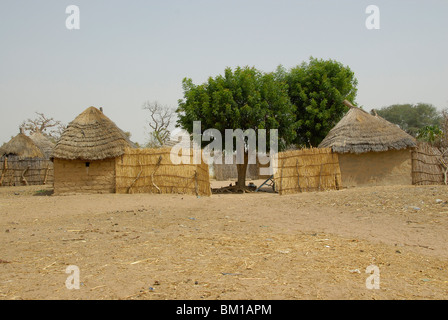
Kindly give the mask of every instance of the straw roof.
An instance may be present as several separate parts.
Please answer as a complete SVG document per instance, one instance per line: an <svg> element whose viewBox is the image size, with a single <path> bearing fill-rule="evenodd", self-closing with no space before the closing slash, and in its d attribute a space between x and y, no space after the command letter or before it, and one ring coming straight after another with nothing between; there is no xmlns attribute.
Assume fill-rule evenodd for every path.
<svg viewBox="0 0 448 320"><path fill-rule="evenodd" d="M36 131L30 135L31 140L34 142L37 147L39 147L42 152L46 158L49 158L55 145L51 140L39 131Z"/></svg>
<svg viewBox="0 0 448 320"><path fill-rule="evenodd" d="M103 112L94 107L89 107L72 121L67 127L53 150L52 158L72 160L78 159L83 160L101 160L109 158L113 158L123 155L126 147L135 147L124 132L118 128L116 124L103 114Z"/></svg>
<svg viewBox="0 0 448 320"><path fill-rule="evenodd" d="M416 147L416 142L415 138L406 133L397 126L378 116L374 116L361 109L352 106L348 112L340 121L328 134L319 146L320 148L331 147L334 152L343 153L363 153L372 151L377 152L392 150L398 150Z"/></svg>
<svg viewBox="0 0 448 320"><path fill-rule="evenodd" d="M18 135L14 137L7 143L0 148L0 157L5 156L14 155L19 157L19 159L34 158L44 158L44 154L41 151L29 137L22 133L22 130Z"/></svg>

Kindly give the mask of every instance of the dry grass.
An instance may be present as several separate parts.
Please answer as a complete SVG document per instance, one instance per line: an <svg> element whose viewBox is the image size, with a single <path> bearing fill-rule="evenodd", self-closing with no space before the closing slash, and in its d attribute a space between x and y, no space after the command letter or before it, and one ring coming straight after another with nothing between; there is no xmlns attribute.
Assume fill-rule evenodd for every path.
<svg viewBox="0 0 448 320"><path fill-rule="evenodd" d="M338 189L342 186L340 167L339 169L338 155L329 148L313 148L307 149L288 151L283 152L278 154L278 159L277 163L278 167L275 176L276 188L280 195L311 191L318 191Z"/></svg>
<svg viewBox="0 0 448 320"><path fill-rule="evenodd" d="M0 148L0 157L12 155L16 156L21 159L34 158L44 158L44 155L40 149L35 144L31 138L22 133L20 133L14 137L7 143Z"/></svg>
<svg viewBox="0 0 448 320"><path fill-rule="evenodd" d="M0 188L0 226L1 261L0 266L0 299L260 299L445 299L448 295L448 258L446 229L448 225L447 186L397 186L384 188L361 188L324 192L310 192L280 197L274 193L216 195L209 197L174 195L118 194L33 197L38 187ZM64 272L69 264L80 267L80 290L69 290L64 286L68 275ZM373 264L380 269L380 290L366 289L366 268ZM418 212L410 206L420 206ZM439 197L444 203L436 203Z"/></svg>
<svg viewBox="0 0 448 320"><path fill-rule="evenodd" d="M84 160L100 160L117 157L123 154L126 147L132 147L133 144L122 130L99 110L93 107L89 107L71 122L64 131L60 139L53 150L52 158L71 160L79 159Z"/></svg>
<svg viewBox="0 0 448 320"><path fill-rule="evenodd" d="M190 164L173 164L170 158L171 148L145 149L134 149L128 148L123 156L116 160L116 193L172 193L191 194L199 196L211 196L211 191L209 178L208 165L204 163L198 164L193 164L193 157L192 152L190 157L184 157L183 161L189 160Z"/></svg>
<svg viewBox="0 0 448 320"><path fill-rule="evenodd" d="M399 150L407 148L412 148L416 146L416 142L414 138L393 124L378 116L373 116L361 109L353 107L348 112L340 121L328 134L318 147L331 147L334 152L343 153L349 152L354 153L361 153L373 151L378 152L390 150Z"/></svg>

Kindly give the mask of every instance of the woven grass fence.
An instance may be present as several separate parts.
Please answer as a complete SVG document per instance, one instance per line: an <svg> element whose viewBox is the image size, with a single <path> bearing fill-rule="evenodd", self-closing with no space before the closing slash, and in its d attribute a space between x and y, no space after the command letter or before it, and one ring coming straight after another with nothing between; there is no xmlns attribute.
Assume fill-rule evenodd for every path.
<svg viewBox="0 0 448 320"><path fill-rule="evenodd" d="M436 148L426 143L419 143L412 153L412 183L415 185L426 185L447 184L447 169L448 160L443 157L441 152Z"/></svg>
<svg viewBox="0 0 448 320"><path fill-rule="evenodd" d="M337 190L342 187L341 173L337 154L332 152L331 148L312 148L307 149L288 151L283 152L278 154L277 167L274 177L276 189L280 195L290 194L304 192L314 191Z"/></svg>
<svg viewBox="0 0 448 320"><path fill-rule="evenodd" d="M54 176L53 163L47 159L38 158L20 159L15 156L10 156L8 157L0 157L0 186L15 186L38 185L52 185L54 180Z"/></svg>
<svg viewBox="0 0 448 320"><path fill-rule="evenodd" d="M211 196L208 165L204 163L198 164L193 164L193 155L190 156L190 164L173 164L170 159L170 154L171 148L145 149L132 149L130 148L126 150L124 155L117 159L116 166L116 193L165 193L188 194L202 196Z"/></svg>

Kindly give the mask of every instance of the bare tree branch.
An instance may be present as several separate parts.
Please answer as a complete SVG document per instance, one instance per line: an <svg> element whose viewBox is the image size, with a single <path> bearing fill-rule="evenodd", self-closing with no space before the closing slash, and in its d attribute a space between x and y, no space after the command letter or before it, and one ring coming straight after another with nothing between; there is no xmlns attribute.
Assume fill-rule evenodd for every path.
<svg viewBox="0 0 448 320"><path fill-rule="evenodd" d="M20 128L22 128L24 132L30 135L38 131L52 139L57 140L61 135L66 126L62 124L62 122L46 116L42 113L36 112L37 117L34 119L29 118L21 124Z"/></svg>
<svg viewBox="0 0 448 320"><path fill-rule="evenodd" d="M156 101L152 102L146 101L143 105L143 109L150 111L149 112L149 116L148 125L151 129L150 136L150 140L148 144L149 147L160 147L169 139L170 133L170 126L174 118L175 113L174 109L166 105L162 105Z"/></svg>

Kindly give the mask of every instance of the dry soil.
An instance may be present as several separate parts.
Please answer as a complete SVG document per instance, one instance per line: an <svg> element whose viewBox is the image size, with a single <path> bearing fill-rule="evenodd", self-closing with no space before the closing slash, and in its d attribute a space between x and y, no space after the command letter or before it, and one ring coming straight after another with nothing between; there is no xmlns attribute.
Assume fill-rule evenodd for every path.
<svg viewBox="0 0 448 320"><path fill-rule="evenodd" d="M270 192L213 195L209 197L146 194L50 195L51 189L40 186L0 188L0 299L273 299L446 299L448 295L448 186L402 186L358 188L324 192L314 192L283 196ZM79 267L80 289L67 289L66 281L73 273L66 273L68 265ZM375 274L365 272L369 266L377 266Z"/></svg>

